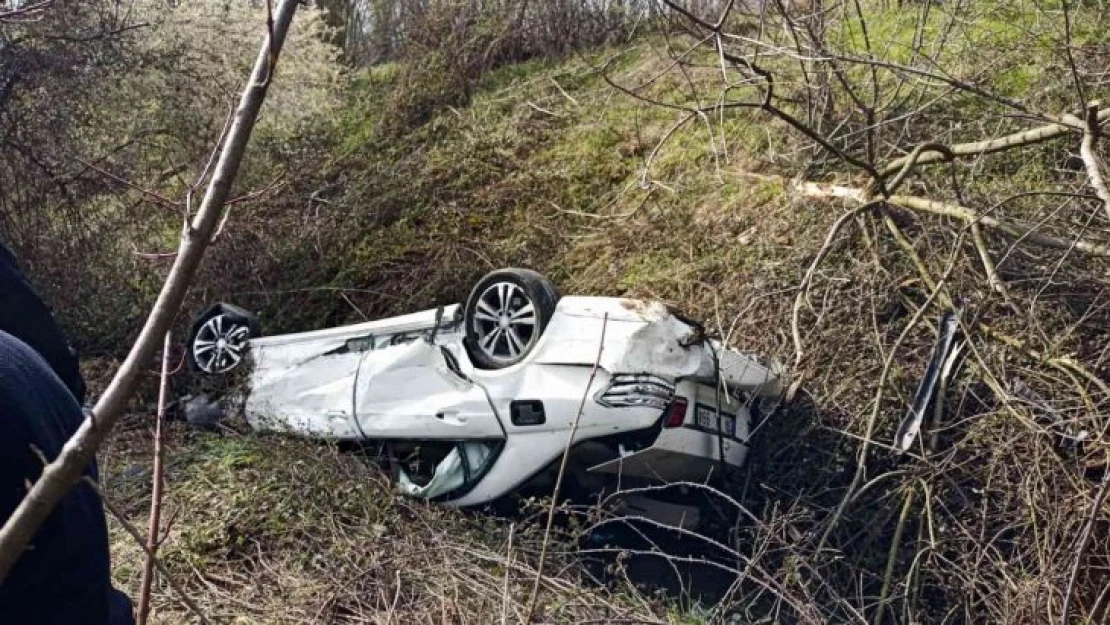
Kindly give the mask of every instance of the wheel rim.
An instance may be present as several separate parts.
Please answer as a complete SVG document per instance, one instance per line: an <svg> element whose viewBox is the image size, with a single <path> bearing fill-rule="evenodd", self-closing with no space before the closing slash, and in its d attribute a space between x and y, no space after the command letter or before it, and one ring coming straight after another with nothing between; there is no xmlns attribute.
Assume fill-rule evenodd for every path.
<svg viewBox="0 0 1110 625"><path fill-rule="evenodd" d="M206 373L222 373L230 370L240 364L249 335L249 327L241 323L237 323L224 314L219 314L206 321L197 332L192 345L192 353L197 366Z"/></svg>
<svg viewBox="0 0 1110 625"><path fill-rule="evenodd" d="M497 282L486 288L479 297L472 315L472 324L478 349L489 358L498 363L514 363L530 349L538 337L536 307L533 301L521 287L511 282Z"/></svg>

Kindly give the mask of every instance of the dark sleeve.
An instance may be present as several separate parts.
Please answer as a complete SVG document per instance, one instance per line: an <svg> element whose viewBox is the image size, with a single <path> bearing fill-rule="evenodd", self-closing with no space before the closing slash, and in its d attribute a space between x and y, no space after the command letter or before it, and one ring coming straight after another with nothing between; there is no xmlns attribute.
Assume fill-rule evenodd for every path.
<svg viewBox="0 0 1110 625"><path fill-rule="evenodd" d="M87 484L78 482L64 497L43 523L0 586L0 624L33 623L44 625L108 625L111 593L107 527L98 494ZM43 467L39 454L48 461L53 460L84 419L80 406L40 355L20 340L0 330L0 513L0 523L7 520L26 494L29 485L40 477ZM85 476L96 476L95 462L85 469Z"/></svg>
<svg viewBox="0 0 1110 625"><path fill-rule="evenodd" d="M35 350L43 357L80 404L84 404L86 391L84 380L80 372L78 358L46 303L37 295L32 286L17 264L13 254L4 245L0 243L0 329L18 338Z"/></svg>

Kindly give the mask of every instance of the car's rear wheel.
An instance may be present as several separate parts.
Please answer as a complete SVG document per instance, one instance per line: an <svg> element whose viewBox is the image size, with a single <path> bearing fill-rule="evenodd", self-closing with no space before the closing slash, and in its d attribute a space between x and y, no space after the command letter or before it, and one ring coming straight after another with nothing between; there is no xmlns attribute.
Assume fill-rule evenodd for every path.
<svg viewBox="0 0 1110 625"><path fill-rule="evenodd" d="M480 368L499 369L519 363L534 349L553 314L560 295L554 284L540 273L524 269L501 269L488 274L478 282L470 294L465 307L466 346L472 362Z"/></svg>
<svg viewBox="0 0 1110 625"><path fill-rule="evenodd" d="M228 304L216 304L196 319L192 327L187 344L187 357L189 366L194 370L213 375L226 373L238 367L244 359L248 340L258 334L256 317L244 309Z"/></svg>

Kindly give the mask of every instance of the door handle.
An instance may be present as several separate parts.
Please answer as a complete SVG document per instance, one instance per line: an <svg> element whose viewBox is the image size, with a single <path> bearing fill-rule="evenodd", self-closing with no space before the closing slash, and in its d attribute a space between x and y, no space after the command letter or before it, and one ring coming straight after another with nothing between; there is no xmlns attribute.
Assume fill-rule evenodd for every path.
<svg viewBox="0 0 1110 625"><path fill-rule="evenodd" d="M435 417L440 420L449 423L454 423L460 425L466 424L467 417L454 410L444 410L436 412Z"/></svg>

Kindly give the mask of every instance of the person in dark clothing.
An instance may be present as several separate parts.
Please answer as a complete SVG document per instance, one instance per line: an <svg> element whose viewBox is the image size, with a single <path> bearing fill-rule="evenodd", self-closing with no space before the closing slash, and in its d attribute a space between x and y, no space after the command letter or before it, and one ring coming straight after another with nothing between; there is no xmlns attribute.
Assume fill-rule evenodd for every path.
<svg viewBox="0 0 1110 625"><path fill-rule="evenodd" d="M134 625L129 599L111 587L106 519L97 493L87 483L79 483L66 495L36 533L29 546L0 585L0 625ZM40 477L44 465L37 452L52 461L85 417L75 398L43 358L23 342L0 329L0 523L9 518L27 492L28 486ZM94 461L85 471L85 475L97 480L97 468Z"/></svg>
<svg viewBox="0 0 1110 625"><path fill-rule="evenodd" d="M18 338L38 352L47 362L81 405L85 402L86 387L80 371L77 355L70 345L48 306L40 299L19 267L12 252L0 242L0 329Z"/></svg>

